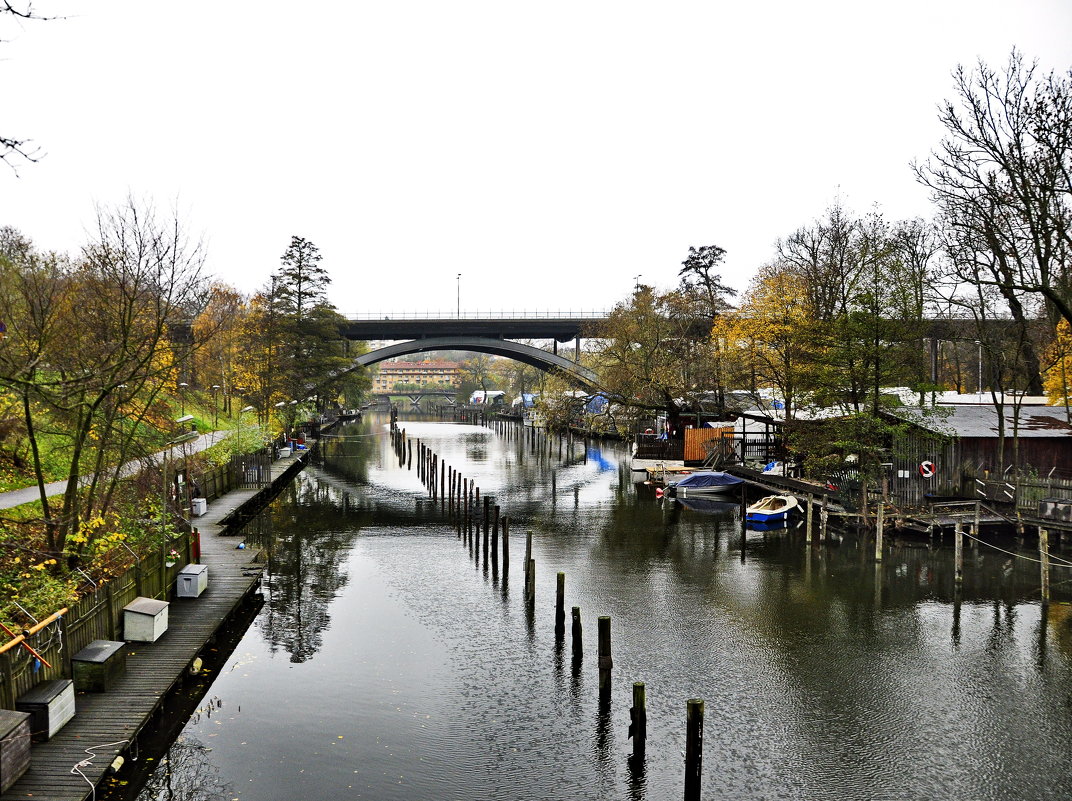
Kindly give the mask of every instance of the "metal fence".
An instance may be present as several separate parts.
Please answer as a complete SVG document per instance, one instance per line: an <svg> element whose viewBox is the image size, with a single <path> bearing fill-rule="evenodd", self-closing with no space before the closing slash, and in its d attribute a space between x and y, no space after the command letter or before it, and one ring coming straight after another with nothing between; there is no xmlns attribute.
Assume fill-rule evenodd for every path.
<svg viewBox="0 0 1072 801"><path fill-rule="evenodd" d="M254 489L264 487L271 483L271 474L272 452L267 448L252 454L243 454L232 456L229 466L233 488L246 489Z"/></svg>

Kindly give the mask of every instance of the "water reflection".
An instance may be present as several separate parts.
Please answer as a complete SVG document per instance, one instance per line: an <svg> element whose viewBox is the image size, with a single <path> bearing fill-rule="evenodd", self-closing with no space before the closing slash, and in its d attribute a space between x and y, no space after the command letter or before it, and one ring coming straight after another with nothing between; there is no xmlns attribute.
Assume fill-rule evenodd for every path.
<svg viewBox="0 0 1072 801"><path fill-rule="evenodd" d="M681 504L636 487L615 445L405 420L408 436L418 437L510 514L515 580L488 555L480 520L460 538L444 503L431 501L412 461L395 458L378 423L347 429L333 446L338 463L310 471L271 509L267 605L242 647L252 655L239 670L223 672L212 692L245 712L234 719L191 720L184 737L213 744L209 785L253 792L257 798L342 797L469 799L669 799L682 797L685 699L702 696L707 703L704 798L1031 798L1072 796L1072 772L1067 764L1072 653L1068 585L1055 581L1053 604L1038 604L1038 565L981 548L968 552L963 587L955 583L949 549L893 536L882 563L874 563L871 541L849 535L809 544L803 529L745 530L738 503ZM643 757L632 757L628 710L634 680L648 686L648 742ZM609 696L597 691L596 618L613 618L614 679ZM583 647L555 632L555 575L566 572L566 606L579 608ZM525 603L520 543L531 530L537 570L537 603ZM199 781L193 762L184 781Z"/></svg>

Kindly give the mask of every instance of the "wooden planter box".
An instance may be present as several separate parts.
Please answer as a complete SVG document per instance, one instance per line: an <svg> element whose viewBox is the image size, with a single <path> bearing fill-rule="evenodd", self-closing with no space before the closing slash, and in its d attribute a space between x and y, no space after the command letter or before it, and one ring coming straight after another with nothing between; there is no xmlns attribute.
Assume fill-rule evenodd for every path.
<svg viewBox="0 0 1072 801"><path fill-rule="evenodd" d="M124 639L128 641L154 642L165 633L168 627L168 602L143 597L137 597L124 608Z"/></svg>
<svg viewBox="0 0 1072 801"><path fill-rule="evenodd" d="M31 715L21 711L0 710L0 793L7 792L18 779L26 772L30 764L30 725Z"/></svg>
<svg viewBox="0 0 1072 801"><path fill-rule="evenodd" d="M17 699L15 709L31 714L31 729L34 742L48 741L74 716L76 708L75 704L74 683L72 679L61 679L41 683Z"/></svg>
<svg viewBox="0 0 1072 801"><path fill-rule="evenodd" d="M197 598L207 588L208 578L208 566L199 564L188 564L179 572L176 582L176 595L180 598Z"/></svg>
<svg viewBox="0 0 1072 801"><path fill-rule="evenodd" d="M125 673L126 659L125 643L106 640L94 640L72 657L72 667L75 689L88 692L106 692Z"/></svg>

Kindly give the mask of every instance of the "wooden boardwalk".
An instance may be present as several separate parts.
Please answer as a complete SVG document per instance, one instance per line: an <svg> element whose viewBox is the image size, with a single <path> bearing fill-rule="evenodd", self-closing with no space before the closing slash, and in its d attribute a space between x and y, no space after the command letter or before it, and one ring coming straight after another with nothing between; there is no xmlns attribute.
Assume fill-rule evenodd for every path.
<svg viewBox="0 0 1072 801"><path fill-rule="evenodd" d="M260 580L261 568L255 561L258 550L236 548L243 538L220 536L219 520L259 493L254 489L233 491L211 504L206 515L195 519L194 524L201 533L201 563L208 565L208 588L196 599L172 599L168 610L169 628L155 643L128 643L125 675L106 693L77 693L75 717L49 741L32 745L30 769L0 800L33 798L37 801L80 801L92 796L116 755L127 751L142 728L152 724L151 717L171 690L183 680L195 659L234 612L251 595ZM273 482L294 464L294 458L280 459L271 466Z"/></svg>

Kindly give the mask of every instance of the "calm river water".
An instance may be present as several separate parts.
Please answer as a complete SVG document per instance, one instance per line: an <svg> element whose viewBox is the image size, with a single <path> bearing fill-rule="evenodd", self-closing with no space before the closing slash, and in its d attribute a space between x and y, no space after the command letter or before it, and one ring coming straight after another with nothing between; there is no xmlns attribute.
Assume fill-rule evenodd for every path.
<svg viewBox="0 0 1072 801"><path fill-rule="evenodd" d="M264 606L138 799L675 799L682 798L686 700L705 698L704 799L1066 799L1072 797L1072 606L1039 603L1037 564L985 548L968 550L964 591L954 596L950 548L930 549L925 542L894 543L880 568L856 539L811 548L799 532L744 532L735 507L689 509L635 488L620 444L540 442L473 426L402 420L399 424L482 488L511 518L511 572L505 577L464 546L412 471L393 456L382 419L348 427L340 469L309 468L259 523L271 548ZM581 607L586 650L579 663L571 659L568 626L564 648L557 647L554 631L555 573L566 572L566 605ZM599 705L595 619L612 617L614 682L610 706ZM647 758L634 762L627 734L633 681L648 685ZM530 529L537 568L537 603L531 617L523 600L524 533ZM1054 569L1055 599L1070 600L1069 571Z"/></svg>

